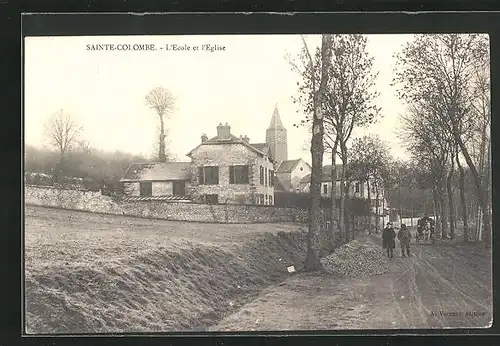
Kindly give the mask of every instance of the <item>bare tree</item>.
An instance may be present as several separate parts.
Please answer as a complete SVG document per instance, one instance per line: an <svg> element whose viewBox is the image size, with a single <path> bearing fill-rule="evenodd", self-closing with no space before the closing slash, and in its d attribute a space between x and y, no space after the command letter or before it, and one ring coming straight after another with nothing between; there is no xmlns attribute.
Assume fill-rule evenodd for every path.
<svg viewBox="0 0 500 346"><path fill-rule="evenodd" d="M436 210L440 223L440 229L442 236L447 236L448 226L448 206L446 183L447 172L448 170L447 163L451 157L450 148L452 143L449 137L439 126L439 121L432 109L426 108L426 104L411 105L406 114L400 116L402 120L402 127L399 135L406 147L412 155L415 162L431 172L433 192Z"/></svg>
<svg viewBox="0 0 500 346"><path fill-rule="evenodd" d="M324 145L331 154L332 166L331 170L332 188L331 199L332 201L330 239L333 239L333 220L337 221L337 226L341 235L345 237L345 222L344 217L346 173L346 167L348 158L347 145L354 128L372 123L381 111L373 104L378 94L373 89L377 75L373 70L373 58L367 52L367 36L356 34L348 35L332 35L332 53L330 59L328 71L329 76L326 93L322 106L324 110ZM302 125L308 125L313 121L312 110L315 106L313 100L314 96L310 88L302 83L299 87L299 93L294 102L299 103L304 109L306 116L301 122ZM310 57L312 76L317 84L321 77L320 73L321 55L318 50L314 59ZM342 162L342 171L340 175L340 207L337 214L336 202L337 196L336 186L337 182L336 159L339 155Z"/></svg>
<svg viewBox="0 0 500 346"><path fill-rule="evenodd" d="M166 153L165 146L165 141L166 135L164 122L172 113L174 111L175 99L173 95L169 90L165 88L160 86L153 89L146 95L145 100L147 106L154 110L157 114L159 118L160 122L160 131L158 143L158 160L161 162L165 162L167 158Z"/></svg>
<svg viewBox="0 0 500 346"><path fill-rule="evenodd" d="M383 142L377 135L369 135L354 139L351 151L351 156L349 164L349 170L353 171L353 175L358 179L362 181L367 185L368 191L369 211L370 215L369 229L369 233L371 233L372 224L371 220L372 206L372 198L371 193L372 185L375 189L376 196L375 209L375 230L379 231L379 218L380 198L383 193L382 189L384 185L385 175L384 174L389 164L392 160L387 143Z"/></svg>
<svg viewBox="0 0 500 346"><path fill-rule="evenodd" d="M289 59L292 69L298 73L302 81L298 83L299 89L299 97L304 97L310 102L300 103L304 108L306 114L306 118L311 125L311 145L310 149L312 158L312 170L311 175L310 198L309 228L307 240L307 253L304 270L307 271L314 271L321 268L320 253L322 246L320 238L320 232L323 222L321 204L321 182L324 148L323 144L324 126L324 111L323 107L329 75L328 74L332 51L332 42L331 35L322 35L321 46L316 49L316 53L314 58L310 51L305 37L301 36L303 47L299 55L300 65L297 65L293 59ZM302 122L305 124L306 120Z"/></svg>
<svg viewBox="0 0 500 346"><path fill-rule="evenodd" d="M65 163L67 154L73 145L76 144L77 140L83 129L71 116L71 115L65 112L61 108L61 110L49 117L44 126L45 135L50 143L59 153L59 166L56 170L56 176L65 171Z"/></svg>
<svg viewBox="0 0 500 346"><path fill-rule="evenodd" d="M477 93L473 85L474 77L479 68L484 68L485 63L488 59L488 48L487 39L484 35L476 34L428 34L417 35L414 41L409 43L398 56L398 61L395 80L399 85L398 96L409 104L422 103L426 104L427 109L432 109L434 115L439 122L439 129L448 133L460 150L471 172L481 208L486 246L491 246L491 221L487 196L487 185L481 179L480 170L471 155L470 148L467 144L469 130L478 120L478 113L474 105L477 99Z"/></svg>

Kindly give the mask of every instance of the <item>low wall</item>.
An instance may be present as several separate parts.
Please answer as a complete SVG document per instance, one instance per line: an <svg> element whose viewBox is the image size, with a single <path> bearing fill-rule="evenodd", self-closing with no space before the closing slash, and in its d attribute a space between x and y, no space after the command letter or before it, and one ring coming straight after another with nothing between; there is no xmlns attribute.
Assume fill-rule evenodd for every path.
<svg viewBox="0 0 500 346"><path fill-rule="evenodd" d="M223 223L257 223L292 222L303 223L307 222L308 211L304 209L254 205L212 205L192 203L160 202L149 201L145 202L116 202L110 197L104 196L99 192L60 189L44 186L25 185L25 204L101 213L181 221Z"/></svg>

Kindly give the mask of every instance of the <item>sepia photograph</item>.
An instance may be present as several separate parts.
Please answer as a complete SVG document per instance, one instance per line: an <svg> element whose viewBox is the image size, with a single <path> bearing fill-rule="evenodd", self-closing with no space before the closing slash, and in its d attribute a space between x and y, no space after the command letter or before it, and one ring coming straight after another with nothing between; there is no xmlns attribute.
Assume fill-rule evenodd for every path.
<svg viewBox="0 0 500 346"><path fill-rule="evenodd" d="M493 321L491 112L489 35L478 33L372 34L324 34L36 36L24 37L23 124L24 211L23 254L24 329L26 334L60 334L376 330L491 328Z"/></svg>

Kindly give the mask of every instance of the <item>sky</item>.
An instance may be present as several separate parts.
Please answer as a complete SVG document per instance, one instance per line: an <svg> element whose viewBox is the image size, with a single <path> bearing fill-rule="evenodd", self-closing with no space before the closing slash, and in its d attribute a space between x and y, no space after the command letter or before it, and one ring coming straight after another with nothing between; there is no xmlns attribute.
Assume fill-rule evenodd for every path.
<svg viewBox="0 0 500 346"><path fill-rule="evenodd" d="M153 151L158 120L156 113L145 105L145 96L154 87L163 86L172 92L176 100L175 112L166 120L168 147L178 160L187 161L186 154L200 143L202 134L206 133L209 138L216 135L216 125L228 122L234 135L247 135L251 142L263 142L276 104L284 125L288 131L288 159L302 158L310 163L310 153L305 146L308 136L306 129L293 127L304 117L291 99L297 92L297 74L291 70L285 54L296 55L303 45L299 35L207 35L202 36L153 36L29 37L25 38L24 110L25 144L40 147L48 145L42 129L48 117L61 110L71 115L83 128L82 138L88 141L92 147L108 151L119 151L150 156ZM397 137L398 115L404 112L404 107L395 94L395 89L390 86L394 65L393 54L401 50L404 43L412 39L412 35L368 35L368 51L374 58L374 70L379 72L376 88L380 95L375 104L382 108L382 118L375 124L366 129L354 131L353 138L370 133L377 134L388 143L394 157L407 158L406 153ZM88 46L99 44L130 44L130 50L89 50ZM306 36L311 50L320 40L320 36ZM134 47L155 44L155 51L137 51ZM190 47L190 51L170 50L173 44ZM212 52L202 49L205 44L224 48Z"/></svg>

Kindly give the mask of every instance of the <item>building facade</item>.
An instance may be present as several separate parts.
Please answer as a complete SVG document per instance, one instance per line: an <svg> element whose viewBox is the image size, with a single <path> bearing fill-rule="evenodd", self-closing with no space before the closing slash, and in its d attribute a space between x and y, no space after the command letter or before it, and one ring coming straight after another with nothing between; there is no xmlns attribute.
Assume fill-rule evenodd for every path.
<svg viewBox="0 0 500 346"><path fill-rule="evenodd" d="M276 176L281 184L284 191L291 192L300 192L300 186L302 178L306 176L311 174L311 168L309 164L302 159L298 159L294 160L287 160L281 162L276 170Z"/></svg>
<svg viewBox="0 0 500 346"><path fill-rule="evenodd" d="M193 201L213 204L223 203L274 205L274 189L273 185L274 167L272 159L263 151L249 143L247 138L239 138L231 134L230 127L226 122L226 126L221 124L217 128L217 136L210 139L203 135L201 144L187 154L191 159L192 172L189 195Z"/></svg>
<svg viewBox="0 0 500 346"><path fill-rule="evenodd" d="M299 191L301 179L311 171L310 166L303 159L288 160L287 129L283 126L277 106L275 106L269 126L266 131L266 141L262 143L251 143L247 136L237 137L231 133L231 127L227 124L217 126L217 135L210 139L203 133L200 144L187 154L191 161L174 163L148 163L131 165L121 181L124 185L125 195L132 196L150 197L159 196L185 196L195 202L215 204L220 203L232 203L273 205L275 186L285 191Z"/></svg>
<svg viewBox="0 0 500 346"><path fill-rule="evenodd" d="M120 181L123 185L125 195L139 197L179 196L183 197L187 196L187 192L191 181L191 164L188 162L173 162L169 163L163 162L158 162L154 163L139 163L130 165L123 177Z"/></svg>
<svg viewBox="0 0 500 346"><path fill-rule="evenodd" d="M371 207L373 212L381 215L385 213L389 206L384 194L384 190L382 186L378 186L378 206L377 203L377 190L374 182L370 182L370 192L369 194L367 181L351 179L346 190L348 197L352 198L371 199ZM331 165L323 166L321 186L321 195L324 197L331 197L332 192ZM310 174L302 177L300 184L300 191L307 193L310 191L310 182L311 178ZM336 188L337 194L339 197L341 185L340 176L341 165L337 165L337 171Z"/></svg>

